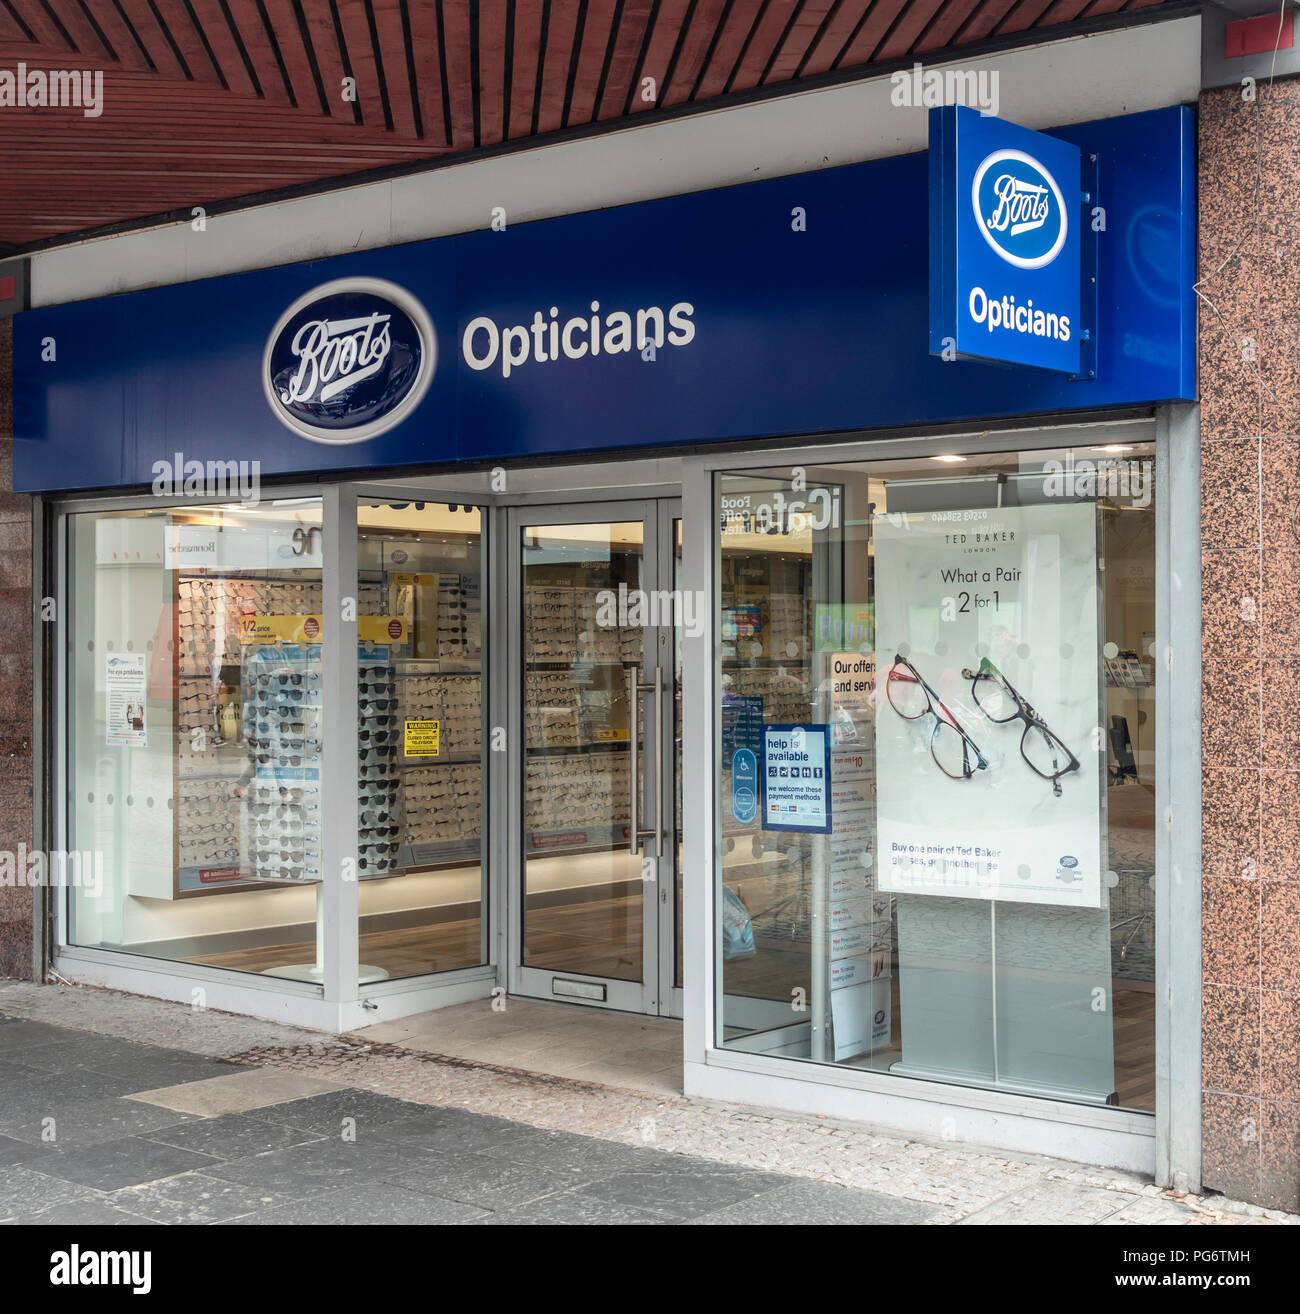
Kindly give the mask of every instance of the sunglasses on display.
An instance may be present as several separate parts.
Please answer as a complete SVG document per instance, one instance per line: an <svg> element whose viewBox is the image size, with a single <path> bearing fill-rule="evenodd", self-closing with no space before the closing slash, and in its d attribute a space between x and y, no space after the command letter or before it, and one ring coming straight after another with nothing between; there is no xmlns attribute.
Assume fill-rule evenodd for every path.
<svg viewBox="0 0 1300 1314"><path fill-rule="evenodd" d="M910 661L897 653L886 679L886 694L891 706L900 717L908 721L917 722L929 717L934 719L929 735L929 745L933 761L945 775L955 780L970 779L976 771L987 769L988 763L980 749L963 728L953 713Z"/></svg>
<svg viewBox="0 0 1300 1314"><path fill-rule="evenodd" d="M1024 724L1020 745L1021 757L1033 772L1052 784L1054 796L1062 796L1061 777L1080 769L1080 762L1063 742L1048 726L1041 716L1006 679L988 658L983 658L977 671L963 668L962 677L971 681L972 697L982 713L992 722L1003 725L1022 720Z"/></svg>

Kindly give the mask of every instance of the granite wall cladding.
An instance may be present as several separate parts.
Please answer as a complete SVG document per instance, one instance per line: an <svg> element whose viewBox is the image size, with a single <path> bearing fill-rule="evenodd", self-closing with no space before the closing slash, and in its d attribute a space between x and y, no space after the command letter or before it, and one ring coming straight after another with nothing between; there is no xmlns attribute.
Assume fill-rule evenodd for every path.
<svg viewBox="0 0 1300 1314"><path fill-rule="evenodd" d="M0 849L17 853L19 844L29 847L32 841L32 683L31 584L32 580L31 499L12 493L12 321L0 319ZM0 976L30 978L32 974L32 900L30 888L0 884Z"/></svg>
<svg viewBox="0 0 1300 1314"><path fill-rule="evenodd" d="M1203 1176L1206 1186L1266 1206L1300 1210L1300 80L1261 86L1253 102L1235 88L1205 93L1199 102L1200 378L1202 437L1203 693Z"/></svg>

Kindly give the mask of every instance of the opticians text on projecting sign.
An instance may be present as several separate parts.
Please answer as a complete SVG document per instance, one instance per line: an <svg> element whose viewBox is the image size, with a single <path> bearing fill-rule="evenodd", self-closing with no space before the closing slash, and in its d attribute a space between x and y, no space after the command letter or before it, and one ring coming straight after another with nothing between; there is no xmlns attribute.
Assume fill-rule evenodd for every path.
<svg viewBox="0 0 1300 1314"><path fill-rule="evenodd" d="M1032 366L1072 375L1087 374L1093 325L1084 322L1084 268L1086 221L1083 151L1079 146L956 105L930 112L930 353L948 360L963 358Z"/></svg>

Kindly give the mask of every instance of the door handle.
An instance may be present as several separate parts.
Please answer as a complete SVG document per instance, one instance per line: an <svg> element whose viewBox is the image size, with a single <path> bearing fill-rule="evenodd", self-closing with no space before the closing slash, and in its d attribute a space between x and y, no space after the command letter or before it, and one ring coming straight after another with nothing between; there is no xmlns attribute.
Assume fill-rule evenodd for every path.
<svg viewBox="0 0 1300 1314"><path fill-rule="evenodd" d="M655 788L655 827L643 828L640 824L640 811L642 799L641 756L638 743L638 729L641 722L641 695L648 693L655 695L655 722L656 746L662 742L662 669L656 666L654 682L642 683L637 678L639 668L629 668L630 812L630 836L629 851L634 855L640 853L643 840L654 837L656 845L656 857L660 856L662 848L662 790Z"/></svg>

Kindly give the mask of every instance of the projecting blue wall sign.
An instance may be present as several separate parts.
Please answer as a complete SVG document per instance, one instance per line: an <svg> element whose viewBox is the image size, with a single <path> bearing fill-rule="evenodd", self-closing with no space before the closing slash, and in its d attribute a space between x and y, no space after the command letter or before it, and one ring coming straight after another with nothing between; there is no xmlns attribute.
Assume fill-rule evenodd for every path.
<svg viewBox="0 0 1300 1314"><path fill-rule="evenodd" d="M1085 185L1085 153L1078 145L985 116L970 108L952 106L930 110L930 352L949 361L959 358L1033 366L1072 375L1086 375L1093 362L1091 299L1083 293L1095 271L1090 196Z"/></svg>
<svg viewBox="0 0 1300 1314"><path fill-rule="evenodd" d="M962 147L987 134L994 159L954 214L989 305L956 335L971 359L944 360L929 354L931 286L925 155L899 157L650 202L25 312L15 318L15 487L22 491L150 486L157 462L259 461L262 477L353 472L849 431L1194 399L1194 119L1186 107L1058 128L1050 139L989 120L951 118ZM1094 376L1078 369L1079 289L1037 290L1078 259L1080 150L1096 157L1110 227L1095 244L1098 272ZM1048 367L1008 370L988 358Z"/></svg>

